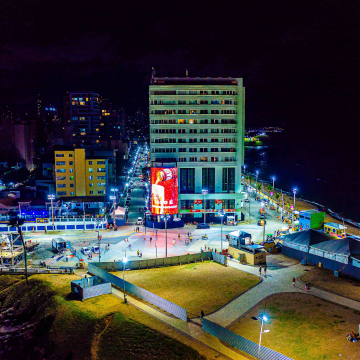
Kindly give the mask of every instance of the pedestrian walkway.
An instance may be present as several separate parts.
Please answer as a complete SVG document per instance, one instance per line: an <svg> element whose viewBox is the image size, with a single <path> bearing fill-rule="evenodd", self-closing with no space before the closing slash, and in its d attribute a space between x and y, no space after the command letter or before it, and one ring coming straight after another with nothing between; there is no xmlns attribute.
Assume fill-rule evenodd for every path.
<svg viewBox="0 0 360 360"><path fill-rule="evenodd" d="M200 326L191 322L185 322L179 319L169 316L142 302L141 302L130 296L127 296L128 303L132 305L154 317L168 325L176 329L189 336L193 339L198 341L211 348L221 354L231 359L248 360L249 358L242 355L234 351L228 347L222 344L220 340L217 338L204 332ZM122 299L123 299L123 292L118 290L113 287L112 290L112 294Z"/></svg>

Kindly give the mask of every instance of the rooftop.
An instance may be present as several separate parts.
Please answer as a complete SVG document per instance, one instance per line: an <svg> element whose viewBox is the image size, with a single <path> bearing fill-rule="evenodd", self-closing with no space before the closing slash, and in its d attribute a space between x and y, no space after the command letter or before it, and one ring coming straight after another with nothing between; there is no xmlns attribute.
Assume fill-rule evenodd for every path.
<svg viewBox="0 0 360 360"><path fill-rule="evenodd" d="M319 213L319 211L311 209L312 210L306 210L300 211L300 214L304 213L309 214Z"/></svg>
<svg viewBox="0 0 360 360"><path fill-rule="evenodd" d="M154 85L231 85L235 86L238 85L238 78L211 78L209 77L205 78L195 77L197 78L185 77L181 78L177 77L154 77Z"/></svg>
<svg viewBox="0 0 360 360"><path fill-rule="evenodd" d="M328 222L330 223L325 223L324 226L327 226L342 230L346 228L346 227L340 224L333 222Z"/></svg>

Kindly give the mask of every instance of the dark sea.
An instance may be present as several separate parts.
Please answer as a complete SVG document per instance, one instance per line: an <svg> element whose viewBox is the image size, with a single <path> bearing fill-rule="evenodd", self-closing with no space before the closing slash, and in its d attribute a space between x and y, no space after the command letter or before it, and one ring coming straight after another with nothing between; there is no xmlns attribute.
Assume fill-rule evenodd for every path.
<svg viewBox="0 0 360 360"><path fill-rule="evenodd" d="M275 176L275 188L290 193L295 186L297 189L297 197L318 203L336 214L341 218L349 219L360 224L360 153L356 136L345 136L339 132L329 136L323 136L319 134L313 134L311 138L307 133L288 133L286 130L280 133L270 133L264 138L263 147L245 147L245 158L246 172L254 173L259 170L259 179L271 183L271 177Z"/></svg>

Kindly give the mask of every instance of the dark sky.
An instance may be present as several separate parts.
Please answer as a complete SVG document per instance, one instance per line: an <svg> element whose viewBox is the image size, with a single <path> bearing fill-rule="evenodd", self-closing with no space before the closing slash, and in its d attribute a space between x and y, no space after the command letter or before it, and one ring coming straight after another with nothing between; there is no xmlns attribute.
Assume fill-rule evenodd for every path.
<svg viewBox="0 0 360 360"><path fill-rule="evenodd" d="M246 90L246 125L282 125L298 130L311 128L329 135L341 125L345 132L357 124L359 99L360 7L359 1L314 1L219 1L215 2L139 1L26 1L2 0L0 7L0 106L11 104L30 108L38 92L48 101L60 105L62 93L69 90L94 90L131 111L140 106L147 107L149 79L152 65L156 68L158 76L184 76L187 67L190 76L243 77Z"/></svg>

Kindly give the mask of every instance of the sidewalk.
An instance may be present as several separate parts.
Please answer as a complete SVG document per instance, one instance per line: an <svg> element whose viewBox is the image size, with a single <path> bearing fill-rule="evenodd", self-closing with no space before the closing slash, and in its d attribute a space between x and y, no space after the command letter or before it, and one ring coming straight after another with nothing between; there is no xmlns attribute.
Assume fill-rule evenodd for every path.
<svg viewBox="0 0 360 360"><path fill-rule="evenodd" d="M145 312L161 321L170 326L180 331L191 338L200 342L216 351L225 356L231 359L248 360L250 356L245 357L234 351L228 347L222 344L219 339L213 336L208 334L202 330L200 326L190 322L185 322L179 319L168 316L161 312L160 312L144 303L137 300L127 295L127 299L128 303ZM120 291L112 287L112 294L122 299L123 299L123 292Z"/></svg>

